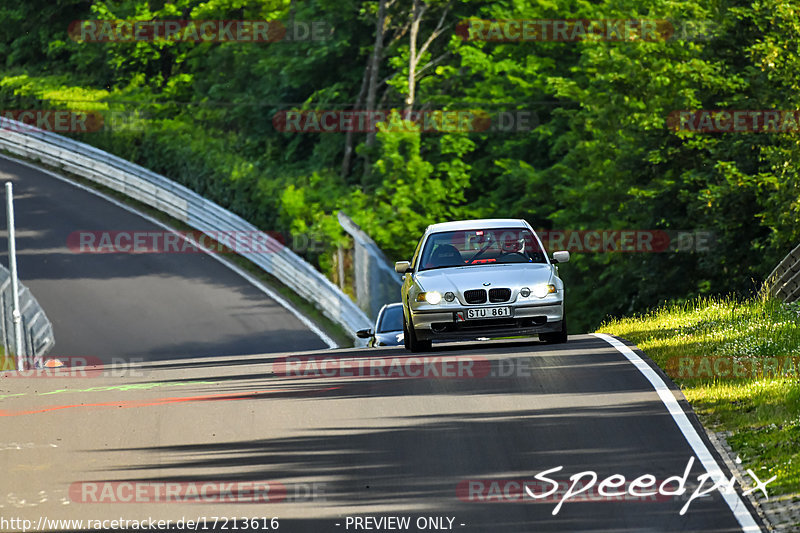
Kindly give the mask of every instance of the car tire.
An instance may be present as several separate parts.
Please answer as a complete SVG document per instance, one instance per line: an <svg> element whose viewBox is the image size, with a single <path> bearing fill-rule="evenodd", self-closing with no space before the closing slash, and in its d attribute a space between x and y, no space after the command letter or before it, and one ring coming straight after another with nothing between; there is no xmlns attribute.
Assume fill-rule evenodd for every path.
<svg viewBox="0 0 800 533"><path fill-rule="evenodd" d="M428 340L426 341L418 340L412 323L408 324L404 316L404 345L406 349L412 352L418 352L430 350L432 346L432 341Z"/></svg>
<svg viewBox="0 0 800 533"><path fill-rule="evenodd" d="M566 314L562 318L560 331L539 334L539 340L549 344L557 344L566 343L568 339L567 330L567 323Z"/></svg>
<svg viewBox="0 0 800 533"><path fill-rule="evenodd" d="M407 322L404 315L403 320L403 340L404 346L407 350L411 351L410 341L410 337L407 325Z"/></svg>

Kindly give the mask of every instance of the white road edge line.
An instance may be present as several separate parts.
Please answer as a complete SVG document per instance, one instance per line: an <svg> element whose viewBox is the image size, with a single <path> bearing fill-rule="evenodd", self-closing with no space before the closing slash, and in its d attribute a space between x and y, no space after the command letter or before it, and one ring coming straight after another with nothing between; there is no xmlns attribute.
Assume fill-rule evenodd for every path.
<svg viewBox="0 0 800 533"><path fill-rule="evenodd" d="M287 310L297 318L310 330L314 333L331 349L339 348L337 343L326 334L307 317L297 310L286 300L242 268L213 253L198 242L192 244L199 248L205 253L239 275ZM99 197L125 210L169 231L176 232L183 240L187 240L182 234L165 223L126 204L118 200L92 188L26 161L0 153L0 157L44 173Z"/></svg>
<svg viewBox="0 0 800 533"><path fill-rule="evenodd" d="M644 376L651 384L706 471L712 476L712 480L716 482L726 478L721 468L712 455L700 436L692 425L670 389L657 373L644 361L626 345L610 335L599 333L591 333L591 335L606 341L628 359ZM757 532L762 531L734 488L732 492L720 491L724 500L745 532Z"/></svg>

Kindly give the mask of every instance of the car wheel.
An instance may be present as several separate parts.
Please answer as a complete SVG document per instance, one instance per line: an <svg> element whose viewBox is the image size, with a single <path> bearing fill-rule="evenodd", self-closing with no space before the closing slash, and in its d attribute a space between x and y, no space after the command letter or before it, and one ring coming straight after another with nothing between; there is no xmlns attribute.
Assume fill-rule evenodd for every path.
<svg viewBox="0 0 800 533"><path fill-rule="evenodd" d="M404 316L404 345L406 349L412 352L417 352L430 350L432 346L432 341L428 340L426 341L418 340L412 322L408 325Z"/></svg>
<svg viewBox="0 0 800 533"><path fill-rule="evenodd" d="M539 334L539 340L550 344L555 344L566 343L568 339L567 330L567 323L566 314L562 318L560 331Z"/></svg>

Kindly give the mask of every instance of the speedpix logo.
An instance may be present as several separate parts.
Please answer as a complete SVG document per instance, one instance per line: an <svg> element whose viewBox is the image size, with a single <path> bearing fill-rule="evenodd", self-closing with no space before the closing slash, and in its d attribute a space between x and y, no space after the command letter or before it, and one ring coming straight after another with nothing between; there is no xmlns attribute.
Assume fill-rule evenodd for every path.
<svg viewBox="0 0 800 533"><path fill-rule="evenodd" d="M474 479L461 481L456 488L457 498L466 502L492 503L497 502L522 502L526 503L557 502L551 514L556 516L566 502L626 501L667 501L679 496L686 501L679 512L680 517L685 515L694 500L707 496L717 491L724 494L735 493L735 485L745 482L734 477L728 478L720 471L700 473L696 478L696 482L690 482L690 473L695 462L695 456L690 456L682 475L676 475L660 480L651 474L644 474L630 480L620 473L601 478L595 471L588 470L571 475L568 480L547 477L564 469L562 465L537 473L533 479L519 480ZM769 495L766 486L778 477L774 476L762 481L751 469L747 469L752 485L741 493L745 496L759 490L768 501Z"/></svg>

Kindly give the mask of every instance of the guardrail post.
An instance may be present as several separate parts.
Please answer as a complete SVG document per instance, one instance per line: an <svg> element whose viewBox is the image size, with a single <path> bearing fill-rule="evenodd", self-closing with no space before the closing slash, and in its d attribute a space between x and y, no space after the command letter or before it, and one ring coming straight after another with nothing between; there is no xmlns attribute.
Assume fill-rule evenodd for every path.
<svg viewBox="0 0 800 533"><path fill-rule="evenodd" d="M17 358L17 370L25 370L25 350L22 338L22 329L20 308L19 301L19 289L17 271L15 237L14 213L13 208L13 191L11 182L6 182L5 187L6 191L7 209L8 247L9 259L9 266L11 281L13 306L12 315L14 327L15 343L15 350Z"/></svg>
<svg viewBox="0 0 800 533"><path fill-rule="evenodd" d="M337 258L338 280L338 284L341 290L345 290L345 279L344 258L343 247L339 244L337 251Z"/></svg>

